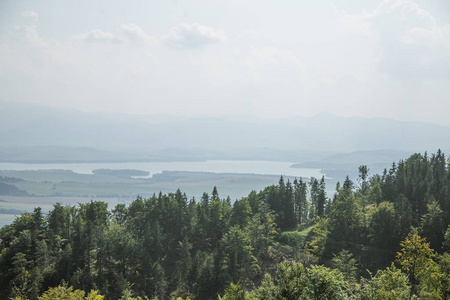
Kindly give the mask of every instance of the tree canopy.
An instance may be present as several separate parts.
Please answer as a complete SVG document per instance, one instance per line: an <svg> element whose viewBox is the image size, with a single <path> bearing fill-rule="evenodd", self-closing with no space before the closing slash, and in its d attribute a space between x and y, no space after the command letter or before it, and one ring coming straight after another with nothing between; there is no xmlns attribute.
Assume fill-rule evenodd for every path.
<svg viewBox="0 0 450 300"><path fill-rule="evenodd" d="M213 187L211 195L204 193L200 200L189 199L179 190L173 193L154 195L146 199L138 197L129 205L119 204L112 209L103 201L93 201L75 206L66 206L56 203L47 214L37 207L32 213L24 213L0 230L0 299L153 299L273 299L447 299L450 294L450 169L444 154L439 151L431 156L416 154L391 166L381 174L371 175L367 166L360 166L357 185L346 177L331 198L326 194L325 177L292 180L281 177L278 183L233 202L228 198L221 198L217 188Z"/></svg>

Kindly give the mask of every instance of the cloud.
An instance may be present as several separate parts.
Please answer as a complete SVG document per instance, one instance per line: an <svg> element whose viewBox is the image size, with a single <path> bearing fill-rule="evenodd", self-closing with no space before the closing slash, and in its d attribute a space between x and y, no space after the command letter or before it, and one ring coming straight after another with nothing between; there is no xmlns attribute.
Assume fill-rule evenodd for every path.
<svg viewBox="0 0 450 300"><path fill-rule="evenodd" d="M37 13L33 11L25 11L21 13L21 15L22 17L31 19L36 22L38 21L38 13Z"/></svg>
<svg viewBox="0 0 450 300"><path fill-rule="evenodd" d="M107 32L105 32L99 29L95 29L85 33L81 33L74 36L74 39L84 41L90 43L110 43L112 42L115 43L120 41L114 36L114 34Z"/></svg>
<svg viewBox="0 0 450 300"><path fill-rule="evenodd" d="M37 43L41 42L41 40L37 32L37 28L35 24L29 25L20 24L15 26L15 33L16 35L24 38L29 41L33 43Z"/></svg>
<svg viewBox="0 0 450 300"><path fill-rule="evenodd" d="M334 7L336 18L341 27L348 32L357 33L373 38L379 46L378 53L382 53L379 66L382 71L387 72L398 77L410 78L425 77L448 76L449 72L444 70L450 61L449 51L450 47L450 23L440 25L435 16L412 0L385 0L372 11L353 14L338 9Z"/></svg>
<svg viewBox="0 0 450 300"><path fill-rule="evenodd" d="M401 11L401 20L407 27L401 38L402 43L429 46L441 46L450 47L450 24L446 24L439 26L436 18L428 11L420 7L418 4L411 0L392 0L386 2L391 4L388 9L392 10L397 9ZM413 23L415 25L408 25Z"/></svg>
<svg viewBox="0 0 450 300"><path fill-rule="evenodd" d="M373 27L387 21L388 17L394 17L389 21L394 21L389 29L392 30L394 26L403 25L401 26L408 28L413 26L410 24L418 24L422 23L427 29L438 27L436 19L430 12L420 7L418 4L411 0L385 0L371 12L364 12L357 14L352 14L343 10L339 10L336 6L332 5L332 9L334 10L337 20L341 27L348 31L355 32L367 35Z"/></svg>
<svg viewBox="0 0 450 300"><path fill-rule="evenodd" d="M156 40L152 37L146 34L139 26L135 24L130 23L128 24L122 24L119 28L117 32L120 39L124 40L128 40L132 42L149 42L156 43Z"/></svg>
<svg viewBox="0 0 450 300"><path fill-rule="evenodd" d="M402 41L407 44L419 44L430 46L442 46L450 49L450 24L442 26L432 26L427 28L421 27L417 27L409 29L403 37Z"/></svg>
<svg viewBox="0 0 450 300"><path fill-rule="evenodd" d="M37 27L38 15L36 12L32 11L23 11L25 12L21 12L21 16L26 19L20 24L15 25L14 29L15 29L14 35L24 38L30 42L35 43L40 43L42 42L37 32Z"/></svg>
<svg viewBox="0 0 450 300"><path fill-rule="evenodd" d="M84 41L90 43L145 43L147 42L156 43L156 40L152 37L146 34L139 26L135 24L130 23L128 24L123 24L117 29L115 33L107 32L97 29L92 30L86 33L82 33L78 34L73 37L75 40L79 40Z"/></svg>
<svg viewBox="0 0 450 300"><path fill-rule="evenodd" d="M339 10L336 6L332 5L332 9L334 10L337 20L341 27L350 32L367 36L370 34L371 26L371 19L373 15L365 12L361 14L350 14L343 10Z"/></svg>
<svg viewBox="0 0 450 300"><path fill-rule="evenodd" d="M196 23L191 24L183 23L173 28L170 34L164 37L165 42L169 45L176 48L198 48L203 47L209 44L214 43L226 41L226 36L222 30L216 30L210 27Z"/></svg>
<svg viewBox="0 0 450 300"><path fill-rule="evenodd" d="M10 32L10 39L7 45L6 52L3 48L2 59L0 63L4 68L6 72L10 71L17 72L21 74L34 74L38 73L42 75L46 70L55 70L68 64L67 54L62 43L52 38L44 38L39 35L37 22L38 18L37 13L30 11L20 13L24 18L21 23L14 25L14 30Z"/></svg>

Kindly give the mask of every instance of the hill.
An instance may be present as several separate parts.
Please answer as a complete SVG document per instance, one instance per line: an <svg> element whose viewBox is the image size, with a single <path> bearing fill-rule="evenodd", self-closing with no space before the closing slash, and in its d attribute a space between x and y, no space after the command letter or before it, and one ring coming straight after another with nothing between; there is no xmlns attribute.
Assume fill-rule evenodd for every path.
<svg viewBox="0 0 450 300"><path fill-rule="evenodd" d="M320 114L311 118L298 117L273 120L262 120L249 117L195 117L187 118L155 115L141 116L121 114L91 113L26 104L1 101L0 122L0 149L3 161L47 160L56 158L60 161L69 160L144 160L148 161L163 160L247 159L264 160L278 160L304 162L321 160L334 154L385 149L413 152L421 152L431 149L450 149L450 128L429 123L405 122L380 118L341 117L330 114Z"/></svg>

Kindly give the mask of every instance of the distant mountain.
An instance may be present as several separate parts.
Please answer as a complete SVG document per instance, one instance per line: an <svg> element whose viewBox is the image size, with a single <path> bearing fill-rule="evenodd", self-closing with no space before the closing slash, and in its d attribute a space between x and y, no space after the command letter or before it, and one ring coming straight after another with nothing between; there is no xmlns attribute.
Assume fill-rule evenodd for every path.
<svg viewBox="0 0 450 300"><path fill-rule="evenodd" d="M352 167L356 166L365 165L385 167L390 166L391 163L410 156L414 153L410 151L392 150L372 150L370 151L357 151L350 153L342 153L336 154L318 161L313 161L296 164L292 167L307 168L341 168Z"/></svg>
<svg viewBox="0 0 450 300"><path fill-rule="evenodd" d="M13 162L34 163L38 162L43 163L55 163L64 162L68 163L75 162L88 162L105 161L103 162L122 160L120 161L134 160L138 157L132 157L123 153L118 153L90 148L88 147L75 147L53 146L8 146L0 147L0 162Z"/></svg>
<svg viewBox="0 0 450 300"><path fill-rule="evenodd" d="M291 165L295 168L312 168L321 169L322 173L326 174L328 178L339 178L341 179L348 175L352 180L356 180L358 175L358 167L362 165L368 166L370 170L370 174L381 174L385 168L389 169L394 162L396 163L400 160L408 157L415 152L411 151L392 150L373 150L369 151L357 151L349 153L339 153L317 161L312 161Z"/></svg>
<svg viewBox="0 0 450 300"><path fill-rule="evenodd" d="M154 116L98 113L88 113L67 109L60 109L28 104L0 101L0 150L18 147L22 149L52 146L62 147L52 149L59 153L64 153L64 148L76 149L61 158L74 157L110 158L151 160L170 159L184 160L219 159L249 159L280 160L302 162L320 160L337 153L386 149L414 152L435 151L439 148L445 150L450 148L450 128L433 124L416 122L405 122L380 118L341 117L330 114L321 114L311 118L300 117L272 120L259 120L254 118L236 117L231 118ZM52 153L56 158L62 155Z"/></svg>

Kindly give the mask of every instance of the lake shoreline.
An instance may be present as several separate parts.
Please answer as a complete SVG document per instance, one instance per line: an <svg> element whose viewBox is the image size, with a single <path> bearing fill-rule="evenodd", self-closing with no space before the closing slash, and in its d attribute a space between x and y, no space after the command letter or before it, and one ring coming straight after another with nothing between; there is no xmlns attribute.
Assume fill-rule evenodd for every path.
<svg viewBox="0 0 450 300"><path fill-rule="evenodd" d="M150 177L163 171L194 172L206 172L232 174L246 174L287 176L304 177L320 177L325 174L321 173L319 168L292 168L293 162L268 161L252 160L207 160L206 161L162 162L127 162L105 163L54 163L42 164L34 163L30 164L24 163L0 163L0 170L5 171L44 170L71 170L76 173L83 174L93 174L93 170L98 169L105 169L118 170L129 169L149 172Z"/></svg>

